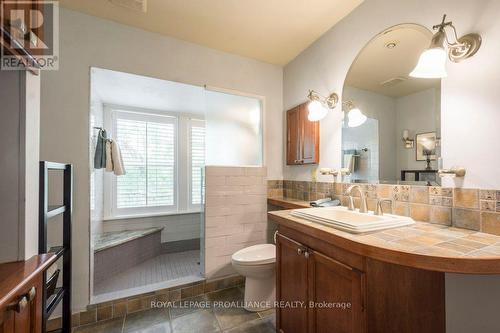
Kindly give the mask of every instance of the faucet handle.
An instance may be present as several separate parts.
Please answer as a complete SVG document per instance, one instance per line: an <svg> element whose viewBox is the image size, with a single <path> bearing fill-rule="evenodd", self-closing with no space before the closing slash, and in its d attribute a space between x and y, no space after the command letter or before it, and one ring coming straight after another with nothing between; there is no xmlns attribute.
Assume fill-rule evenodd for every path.
<svg viewBox="0 0 500 333"><path fill-rule="evenodd" d="M382 199L378 199L376 207L375 215L380 215L381 217L384 213L383 210L382 203L387 202L389 202L391 208L390 213L393 214L393 203L391 199L383 198Z"/></svg>

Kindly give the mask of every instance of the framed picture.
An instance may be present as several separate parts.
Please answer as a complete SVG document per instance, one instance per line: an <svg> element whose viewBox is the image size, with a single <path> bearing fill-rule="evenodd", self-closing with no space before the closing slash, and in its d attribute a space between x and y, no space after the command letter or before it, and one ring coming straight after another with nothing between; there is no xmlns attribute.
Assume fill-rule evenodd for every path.
<svg viewBox="0 0 500 333"><path fill-rule="evenodd" d="M421 133L416 135L416 161L425 161L429 158L431 160L436 160L436 145L437 141L436 136L436 132L431 132L427 133Z"/></svg>

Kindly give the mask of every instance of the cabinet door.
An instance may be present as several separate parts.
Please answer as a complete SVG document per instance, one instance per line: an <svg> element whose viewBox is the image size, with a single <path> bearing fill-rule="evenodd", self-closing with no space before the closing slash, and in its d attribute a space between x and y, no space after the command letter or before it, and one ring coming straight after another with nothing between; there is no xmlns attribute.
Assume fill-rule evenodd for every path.
<svg viewBox="0 0 500 333"><path fill-rule="evenodd" d="M297 107L288 111L287 112L287 165L301 164L300 160L301 158L300 146L301 137L300 114L300 109L301 108Z"/></svg>
<svg viewBox="0 0 500 333"><path fill-rule="evenodd" d="M308 312L309 332L318 332L352 333L365 332L365 307L364 303L365 299L364 291L365 279L363 273L354 269L320 253L309 251L308 268L308 285L309 307Z"/></svg>
<svg viewBox="0 0 500 333"><path fill-rule="evenodd" d="M279 234L277 236L277 290L276 294L277 300L282 305L277 308L277 328L279 333L293 333L298 332L303 333L307 332L307 311L306 306L308 297L307 278L307 260L304 255L306 250L303 245Z"/></svg>
<svg viewBox="0 0 500 333"><path fill-rule="evenodd" d="M42 331L41 326L42 301L41 298L41 279L37 278L35 284L18 295L14 297L7 307L0 315L0 333L39 333Z"/></svg>
<svg viewBox="0 0 500 333"><path fill-rule="evenodd" d="M307 104L302 104L300 107L300 113L299 122L302 128L301 131L301 158L302 164L315 164L319 163L319 149L320 127L320 121L312 122L308 120L308 111Z"/></svg>

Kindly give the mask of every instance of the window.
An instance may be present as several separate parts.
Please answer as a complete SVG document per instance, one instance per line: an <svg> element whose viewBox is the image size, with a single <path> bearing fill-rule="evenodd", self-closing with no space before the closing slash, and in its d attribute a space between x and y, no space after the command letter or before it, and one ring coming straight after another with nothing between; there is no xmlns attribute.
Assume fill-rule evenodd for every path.
<svg viewBox="0 0 500 333"><path fill-rule="evenodd" d="M190 169L191 173L190 182L190 204L194 206L202 204L202 199L204 195L203 178L202 174L205 163L205 128L204 121L200 120L191 120L189 129L190 129L189 137L190 143Z"/></svg>
<svg viewBox="0 0 500 333"><path fill-rule="evenodd" d="M112 116L113 122L113 137L119 144L122 154L123 161L126 171L126 175L118 177L113 177L113 200L112 215L126 215L146 213L173 211L176 207L176 117L121 111L114 111Z"/></svg>
<svg viewBox="0 0 500 333"><path fill-rule="evenodd" d="M105 219L114 219L119 217L156 215L199 211L203 202L204 191L203 186L203 168L205 164L205 120L196 119L184 113L162 112L111 106L105 106L105 126L108 130L108 136L117 141L120 147L126 174L122 176L117 177L110 173L105 173L104 197Z"/></svg>

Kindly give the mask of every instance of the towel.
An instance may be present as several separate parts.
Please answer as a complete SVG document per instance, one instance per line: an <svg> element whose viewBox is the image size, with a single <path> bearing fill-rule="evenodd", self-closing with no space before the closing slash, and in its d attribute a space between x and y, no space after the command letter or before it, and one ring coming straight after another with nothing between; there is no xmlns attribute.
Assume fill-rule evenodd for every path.
<svg viewBox="0 0 500 333"><path fill-rule="evenodd" d="M355 170L355 158L354 154L350 154L346 153L344 155L344 168L348 169L350 173L353 173Z"/></svg>
<svg viewBox="0 0 500 333"><path fill-rule="evenodd" d="M98 134L97 142L95 150L94 161L94 168L97 169L101 169L106 167L106 146L107 134L105 130L100 130Z"/></svg>
<svg viewBox="0 0 500 333"><path fill-rule="evenodd" d="M112 152L112 140L106 140L106 169L105 167L106 172L113 172L114 168L113 169Z"/></svg>
<svg viewBox="0 0 500 333"><path fill-rule="evenodd" d="M125 170L121 153L119 146L115 140L111 141L111 146L112 162L114 174L117 176L125 175Z"/></svg>

